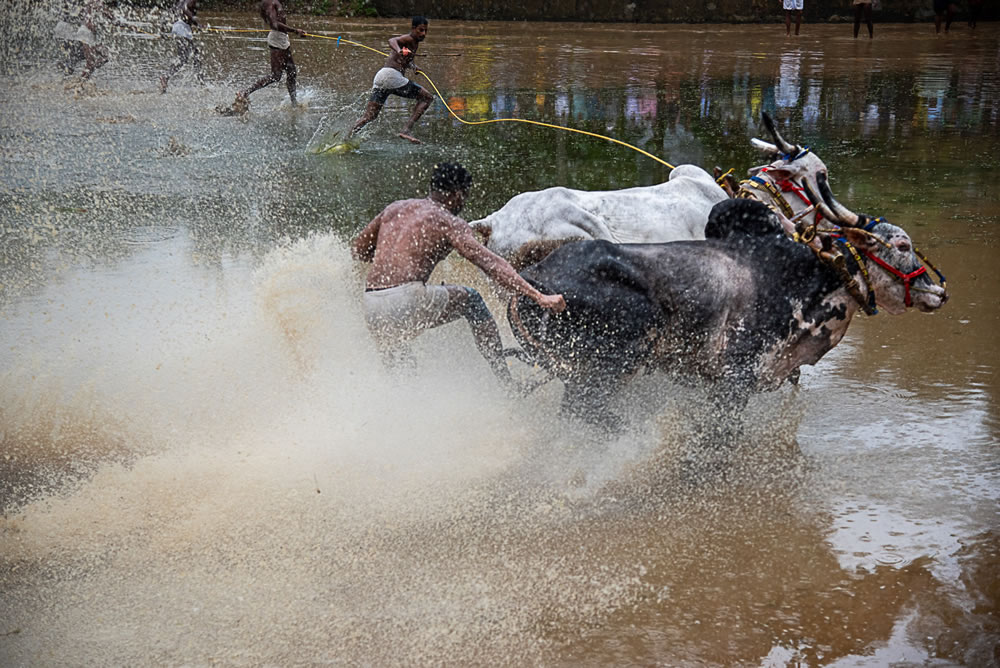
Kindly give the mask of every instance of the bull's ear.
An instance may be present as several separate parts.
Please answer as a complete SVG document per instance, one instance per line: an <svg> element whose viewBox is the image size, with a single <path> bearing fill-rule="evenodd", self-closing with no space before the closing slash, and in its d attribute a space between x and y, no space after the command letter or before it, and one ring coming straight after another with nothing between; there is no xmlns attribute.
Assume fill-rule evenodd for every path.
<svg viewBox="0 0 1000 668"><path fill-rule="evenodd" d="M876 243L869 234L862 230L855 227L846 226L842 228L842 232L849 243L860 249L868 250L873 249Z"/></svg>
<svg viewBox="0 0 1000 668"><path fill-rule="evenodd" d="M795 175L792 171L779 167L770 167L768 170L768 174L778 181L791 180Z"/></svg>

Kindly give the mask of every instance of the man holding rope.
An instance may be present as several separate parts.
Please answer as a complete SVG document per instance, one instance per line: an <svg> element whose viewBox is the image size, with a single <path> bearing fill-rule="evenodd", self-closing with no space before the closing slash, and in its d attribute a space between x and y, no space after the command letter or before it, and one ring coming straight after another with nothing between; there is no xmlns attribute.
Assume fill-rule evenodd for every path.
<svg viewBox="0 0 1000 668"><path fill-rule="evenodd" d="M290 27L286 23L286 12L279 0L262 0L260 7L260 15L270 29L267 38L270 54L271 73L257 81L248 88L237 93L234 103L229 109L219 109L220 113L233 115L245 113L249 107L249 95L259 89L280 81L284 73L286 77L286 85L292 105L296 105L296 68L292 55L288 33L294 33L301 37L305 36L305 30Z"/></svg>
<svg viewBox="0 0 1000 668"><path fill-rule="evenodd" d="M426 329L437 327L463 317L469 322L477 347L505 388L512 389L513 383L506 362L497 325L479 292L472 288L458 285L428 285L427 281L436 265L454 250L470 261L503 287L531 298L540 306L559 312L566 308L563 295L545 295L524 280L511 265L477 241L469 224L457 215L464 205L473 178L460 164L444 163L435 166L431 181L431 190L428 198L400 200L389 205L364 228L352 243L352 256L373 265L367 275L364 302L366 320L382 355L391 362L402 343Z"/></svg>
<svg viewBox="0 0 1000 668"><path fill-rule="evenodd" d="M409 34L393 37L388 40L391 51L383 66L375 75L371 94L365 112L347 135L349 137L366 125L377 118L390 94L412 99L416 98L417 102L409 119L397 136L417 144L422 142L410 134L413 126L433 101L433 96L426 90L417 84L407 79L404 75L407 68L413 68L415 73L420 73L413 61L419 45L425 39L428 26L428 20L421 16L414 16L411 22L411 30Z"/></svg>

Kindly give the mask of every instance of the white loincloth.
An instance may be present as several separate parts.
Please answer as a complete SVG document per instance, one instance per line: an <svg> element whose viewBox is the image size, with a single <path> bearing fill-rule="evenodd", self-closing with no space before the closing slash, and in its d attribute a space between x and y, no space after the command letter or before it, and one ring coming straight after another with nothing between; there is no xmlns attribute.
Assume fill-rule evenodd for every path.
<svg viewBox="0 0 1000 668"><path fill-rule="evenodd" d="M59 39L67 41L77 41L92 46L96 44L96 39L94 33L85 25L74 26L64 21L58 21L54 29L54 36Z"/></svg>
<svg viewBox="0 0 1000 668"><path fill-rule="evenodd" d="M290 40L287 33L271 29L267 37L267 42L270 47L276 48L282 50L286 50L290 48Z"/></svg>
<svg viewBox="0 0 1000 668"><path fill-rule="evenodd" d="M394 341L403 341L412 338L424 330L440 323L443 313L449 302L449 290L443 285L426 285L421 282L411 282L388 289L365 291L363 299L366 320L371 332L380 343L388 343Z"/></svg>
<svg viewBox="0 0 1000 668"><path fill-rule="evenodd" d="M190 25L181 19L179 19L173 23L171 33L178 38L191 39L193 40L193 33Z"/></svg>
<svg viewBox="0 0 1000 668"><path fill-rule="evenodd" d="M77 29L73 25L61 20L57 22L57 23L54 29L54 36L58 39L68 41L75 41Z"/></svg>
<svg viewBox="0 0 1000 668"><path fill-rule="evenodd" d="M401 73L396 69L389 67L382 67L376 74L373 81L373 87L391 90L399 88L408 84L409 80Z"/></svg>

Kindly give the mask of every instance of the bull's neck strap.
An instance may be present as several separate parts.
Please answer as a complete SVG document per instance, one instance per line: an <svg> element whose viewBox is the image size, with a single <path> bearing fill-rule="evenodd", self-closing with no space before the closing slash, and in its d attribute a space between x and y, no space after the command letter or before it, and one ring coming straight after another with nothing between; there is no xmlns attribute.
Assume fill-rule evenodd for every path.
<svg viewBox="0 0 1000 668"><path fill-rule="evenodd" d="M848 290L855 298L866 314L875 316L878 312L875 297L875 291L866 263L854 245L847 241L847 239L839 236L834 236L837 242L844 246L852 256L861 271L867 290L867 299L861 296L859 290L851 291L851 285L847 285ZM850 281L854 283L856 289L856 283L851 276Z"/></svg>
<svg viewBox="0 0 1000 668"><path fill-rule="evenodd" d="M772 182L755 175L740 183L740 198L749 198L760 199L754 191L754 190L765 193L777 204L781 211L786 217L790 218L794 215L794 211L781 192Z"/></svg>

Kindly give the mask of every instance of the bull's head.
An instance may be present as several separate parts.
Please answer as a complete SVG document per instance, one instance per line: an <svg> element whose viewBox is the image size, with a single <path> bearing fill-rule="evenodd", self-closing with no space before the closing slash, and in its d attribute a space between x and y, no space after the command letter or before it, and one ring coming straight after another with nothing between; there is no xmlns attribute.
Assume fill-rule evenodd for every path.
<svg viewBox="0 0 1000 668"><path fill-rule="evenodd" d="M779 181L788 180L802 187L811 187L813 192L818 192L817 176L821 174L825 177L827 173L827 168L824 162L807 147L803 147L786 141L777 130L772 119L767 113L763 111L762 119L768 131L774 139L774 144L755 138L751 138L751 144L769 158L773 162L750 169L751 176L766 166L769 174Z"/></svg>
<svg viewBox="0 0 1000 668"><path fill-rule="evenodd" d="M834 198L825 175L818 179L819 191L823 201L816 204L825 218L842 226L843 238L852 245L868 260L867 269L877 305L891 314L900 314L912 305L925 312L939 309L948 299L944 277L915 247L906 231L880 217L876 218L852 212ZM942 284L934 284L927 272L927 265L937 274Z"/></svg>

